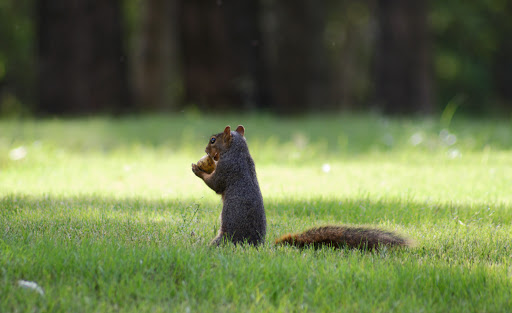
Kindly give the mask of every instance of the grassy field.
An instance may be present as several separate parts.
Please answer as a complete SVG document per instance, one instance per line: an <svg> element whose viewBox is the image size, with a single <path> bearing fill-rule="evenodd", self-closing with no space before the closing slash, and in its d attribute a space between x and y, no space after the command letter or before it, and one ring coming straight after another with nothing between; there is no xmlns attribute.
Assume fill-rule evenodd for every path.
<svg viewBox="0 0 512 313"><path fill-rule="evenodd" d="M283 120L269 116L232 116L225 118L185 114L175 116L33 120L0 120L0 312L400 312L509 312L512 307L512 123L508 120L387 119L379 116L321 116ZM191 173L190 165L202 156L210 134L221 131L226 124L244 123L249 147L254 158L266 208L268 223L267 243L261 248L227 246L215 249L206 247L219 227L220 198ZM272 243L279 235L323 224L371 225L410 236L416 243L414 248L368 252L345 250L298 250L287 247L275 247ZM36 282L45 294L19 286L19 280Z"/></svg>

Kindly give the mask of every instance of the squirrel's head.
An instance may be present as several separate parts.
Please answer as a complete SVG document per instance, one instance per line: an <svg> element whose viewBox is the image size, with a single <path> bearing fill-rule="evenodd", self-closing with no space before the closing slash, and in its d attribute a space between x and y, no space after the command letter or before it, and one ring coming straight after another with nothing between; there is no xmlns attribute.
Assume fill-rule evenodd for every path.
<svg viewBox="0 0 512 313"><path fill-rule="evenodd" d="M231 133L231 129L229 125L225 127L223 132L217 134L210 137L209 142L205 150L206 153L217 162L219 159L221 154L229 149L231 145L233 138L233 134ZM239 125L236 130L237 133L243 137L244 137L245 130L243 126Z"/></svg>

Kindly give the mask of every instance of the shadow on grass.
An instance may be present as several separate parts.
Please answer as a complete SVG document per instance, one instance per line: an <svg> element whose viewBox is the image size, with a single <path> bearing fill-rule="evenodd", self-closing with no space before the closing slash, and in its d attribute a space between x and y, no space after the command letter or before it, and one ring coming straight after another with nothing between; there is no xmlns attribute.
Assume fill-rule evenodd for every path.
<svg viewBox="0 0 512 313"><path fill-rule="evenodd" d="M268 219L285 222L292 219L301 220L306 224L320 222L367 224L397 224L406 226L410 225L435 224L449 223L453 221L465 224L484 225L496 225L511 224L512 216L509 212L511 208L505 204L499 203L467 203L463 202L443 203L432 201L423 202L404 199L373 199L369 197L357 198L326 198L318 197L306 199L266 198L264 200ZM207 216L220 214L222 204L220 198L184 198L180 199L170 198L162 198L158 199L131 197L119 198L107 197L100 195L79 195L71 197L67 197L48 195L38 196L18 194L10 194L0 198L0 216L7 217L17 215L15 213L37 211L43 215L50 212L53 217L66 216L70 211L79 216L81 211L93 211L98 214L107 212L114 217L116 213L122 216L139 216L178 215L187 214L192 211Z"/></svg>
<svg viewBox="0 0 512 313"><path fill-rule="evenodd" d="M154 245L193 244L206 245L215 235L219 226L220 200L204 199L161 199L123 198L119 199L90 195L72 197L36 196L14 194L0 198L0 229L3 238L11 238L28 242L33 238L43 239L47 237L81 240L85 239L100 240L109 240L130 245ZM402 233L416 241L418 247L430 249L455 249L459 246L472 245L479 248L489 243L509 250L508 235L512 218L506 205L498 205L491 208L484 203L457 203L446 205L429 202L418 202L403 200L376 200L368 198L352 199L326 199L318 198L298 200L276 199L265 199L268 224L266 241L270 242L285 233L301 231L311 227L329 224L348 224L373 226Z"/></svg>

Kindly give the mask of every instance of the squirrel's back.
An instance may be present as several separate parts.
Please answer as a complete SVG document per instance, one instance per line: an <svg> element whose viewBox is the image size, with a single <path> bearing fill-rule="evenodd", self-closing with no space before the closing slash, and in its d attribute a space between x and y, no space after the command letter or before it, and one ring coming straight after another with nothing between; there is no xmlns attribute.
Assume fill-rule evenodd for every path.
<svg viewBox="0 0 512 313"><path fill-rule="evenodd" d="M287 234L276 240L276 244L287 245L292 245L301 248L311 246L317 248L323 246L330 246L336 248L348 248L367 249L371 250L376 249L380 246L409 246L409 240L400 236L395 233L367 227L345 226L324 226L310 229L302 233L292 234Z"/></svg>

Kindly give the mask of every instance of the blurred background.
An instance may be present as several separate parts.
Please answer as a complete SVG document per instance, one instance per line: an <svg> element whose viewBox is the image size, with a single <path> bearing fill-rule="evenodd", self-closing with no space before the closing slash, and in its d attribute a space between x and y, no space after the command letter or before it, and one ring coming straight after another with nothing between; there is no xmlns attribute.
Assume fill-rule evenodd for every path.
<svg viewBox="0 0 512 313"><path fill-rule="evenodd" d="M512 2L508 0L453 1L430 0L289 1L265 0L228 1L218 0L0 0L0 116L40 116L177 112L188 110L211 112L262 112L283 115L296 115L321 112L373 112L390 115L430 115L457 110L469 115L509 116L512 110Z"/></svg>

